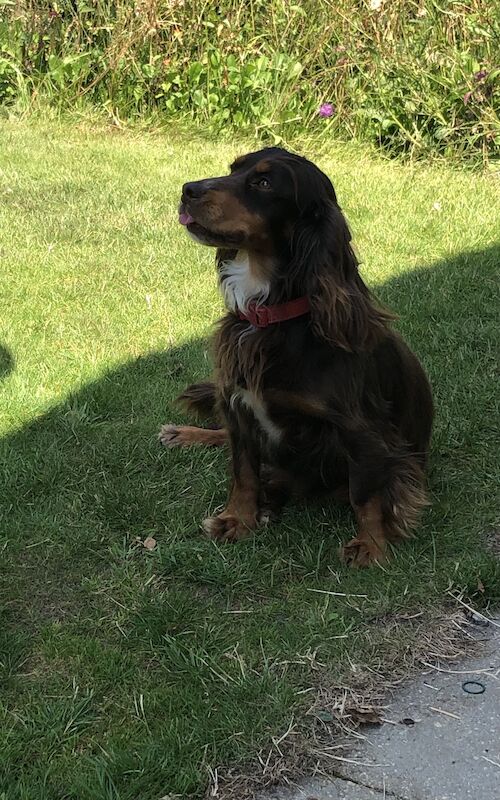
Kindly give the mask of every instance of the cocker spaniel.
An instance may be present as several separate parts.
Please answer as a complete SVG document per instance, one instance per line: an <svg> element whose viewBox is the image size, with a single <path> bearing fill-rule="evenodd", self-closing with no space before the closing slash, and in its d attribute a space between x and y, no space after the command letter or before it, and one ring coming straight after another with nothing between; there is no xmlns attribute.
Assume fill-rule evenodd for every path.
<svg viewBox="0 0 500 800"><path fill-rule="evenodd" d="M426 502L424 471L432 428L433 406L430 385L417 358L391 326L392 315L376 304L360 275L348 228L329 178L309 160L279 148L267 148L236 159L229 175L184 184L178 218L193 240L216 249L218 283L227 308L214 337L215 380L189 386L180 398L191 410L218 420L220 429L165 425L159 436L167 448L199 443L230 446L232 485L224 511L203 521L205 533L218 540L238 540L278 513L290 497L326 492L350 501L357 519L357 536L343 547L343 556L350 565L365 566L387 559L389 543L410 535Z"/></svg>

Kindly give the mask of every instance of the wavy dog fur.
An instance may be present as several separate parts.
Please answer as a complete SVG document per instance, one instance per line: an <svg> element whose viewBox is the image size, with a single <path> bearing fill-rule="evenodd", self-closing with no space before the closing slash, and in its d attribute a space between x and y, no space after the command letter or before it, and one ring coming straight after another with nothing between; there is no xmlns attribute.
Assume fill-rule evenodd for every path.
<svg viewBox="0 0 500 800"><path fill-rule="evenodd" d="M330 492L349 498L357 517L358 535L343 548L346 561L361 567L387 558L387 543L411 534L426 503L424 473L432 427L433 407L430 387L419 361L391 326L393 315L379 306L362 280L346 222L329 179L312 162L275 147L238 158L229 175L184 185L181 210L192 237L217 249L216 261L222 296L232 295L228 311L219 324L214 338L215 380L188 387L180 398L191 410L217 418L224 431L209 439L218 444L230 442L232 487L224 512L203 522L206 532L214 538L236 540L255 528L263 516L278 512L291 495ZM309 301L309 314L256 329L238 313L251 303L280 304L306 295ZM174 443L193 443L193 427L189 434ZM168 446L173 446L172 426L168 426ZM238 280L238 291L224 282ZM254 296L245 298L245 286ZM262 297L255 296L263 286Z"/></svg>

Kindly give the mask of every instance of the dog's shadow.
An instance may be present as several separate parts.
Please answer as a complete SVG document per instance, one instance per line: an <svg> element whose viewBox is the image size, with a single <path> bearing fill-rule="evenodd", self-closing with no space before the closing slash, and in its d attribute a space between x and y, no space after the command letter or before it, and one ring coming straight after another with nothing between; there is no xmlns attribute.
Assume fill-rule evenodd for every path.
<svg viewBox="0 0 500 800"><path fill-rule="evenodd" d="M187 383L208 377L207 342L194 341L164 352L153 352L122 366L71 395L67 400L20 430L4 437L0 444L0 460L3 465L2 526L11 577L17 575L19 591L31 592L38 577L49 574L54 592L61 581L79 583L83 568L96 575L108 568L110 551L151 535L161 543L164 565L169 565L169 546L175 550L182 541L182 560L192 547L201 562L200 549L212 547L199 532L199 520L225 499L227 453L223 450L162 450L156 437L161 423L186 419L173 401ZM437 414L432 449L430 482L433 504L416 543L402 548L431 548L441 535L459 551L462 539L455 523L458 516L462 530L470 523L476 530L488 524L489 460L494 454L492 435L495 394L495 276L500 257L500 247L468 252L375 286L377 296L400 316L398 327L423 362L433 385ZM257 533L252 548L264 547L304 554L303 531L307 531L310 560L317 563L326 536L334 530L330 559L351 522L348 510L336 510L330 504L289 512L275 529ZM13 367L13 358L9 353L7 372ZM235 546L244 559L245 546Z"/></svg>

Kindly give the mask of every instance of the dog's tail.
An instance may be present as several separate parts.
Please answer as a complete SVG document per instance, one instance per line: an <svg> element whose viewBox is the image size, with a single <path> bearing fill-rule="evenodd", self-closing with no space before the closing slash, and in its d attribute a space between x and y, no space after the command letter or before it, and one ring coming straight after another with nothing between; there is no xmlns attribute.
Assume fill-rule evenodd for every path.
<svg viewBox="0 0 500 800"><path fill-rule="evenodd" d="M190 412L194 413L201 417L213 417L216 413L216 391L215 384L211 382L203 382L189 385L176 400L180 403Z"/></svg>

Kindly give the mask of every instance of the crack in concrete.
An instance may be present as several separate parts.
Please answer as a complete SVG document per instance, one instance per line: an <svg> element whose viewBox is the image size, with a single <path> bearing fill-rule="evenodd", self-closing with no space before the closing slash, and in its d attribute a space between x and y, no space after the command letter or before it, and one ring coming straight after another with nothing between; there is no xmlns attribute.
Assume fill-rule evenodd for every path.
<svg viewBox="0 0 500 800"><path fill-rule="evenodd" d="M359 786L363 788L369 789L379 794L383 797L390 797L395 799L393 800L411 800L411 798L400 796L402 795L397 794L391 790L384 787L382 789L378 787L363 782L354 778L348 778L339 774L335 776L344 782Z"/></svg>

